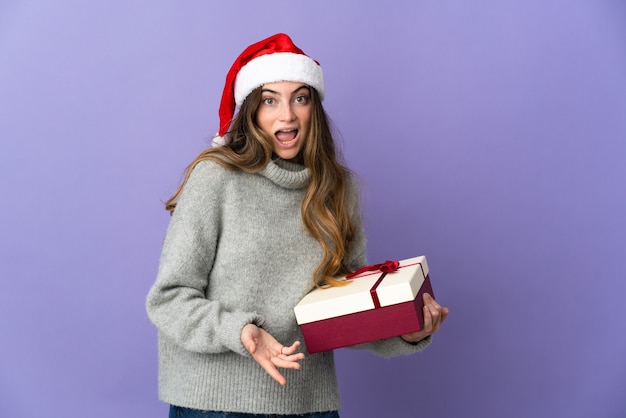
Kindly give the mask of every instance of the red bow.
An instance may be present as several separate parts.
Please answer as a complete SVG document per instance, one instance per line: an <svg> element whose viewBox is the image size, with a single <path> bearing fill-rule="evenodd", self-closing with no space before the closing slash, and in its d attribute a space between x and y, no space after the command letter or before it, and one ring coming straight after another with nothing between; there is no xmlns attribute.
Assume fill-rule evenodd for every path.
<svg viewBox="0 0 626 418"><path fill-rule="evenodd" d="M377 270L383 273L387 273L397 271L400 265L399 261L394 261L388 260L383 263L371 265L363 267L347 275L346 274L346 279L349 279L359 275L365 272L371 271L375 271Z"/></svg>

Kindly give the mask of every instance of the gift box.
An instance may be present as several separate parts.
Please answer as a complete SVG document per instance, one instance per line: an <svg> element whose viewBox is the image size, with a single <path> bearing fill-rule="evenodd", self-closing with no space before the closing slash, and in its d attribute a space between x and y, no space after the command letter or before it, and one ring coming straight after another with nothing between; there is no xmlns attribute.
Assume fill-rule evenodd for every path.
<svg viewBox="0 0 626 418"><path fill-rule="evenodd" d="M429 271L425 255L400 261L388 261L384 263L365 267L339 279L348 283L343 286L316 288L304 297L294 308L296 319L304 335L305 341L309 354L397 336L419 331L423 328L423 293L427 292L434 297L429 277Z"/></svg>

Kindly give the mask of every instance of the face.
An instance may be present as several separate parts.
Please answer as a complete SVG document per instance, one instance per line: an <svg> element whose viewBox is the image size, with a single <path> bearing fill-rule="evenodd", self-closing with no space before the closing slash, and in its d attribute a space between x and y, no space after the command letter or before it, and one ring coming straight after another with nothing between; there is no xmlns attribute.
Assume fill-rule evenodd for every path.
<svg viewBox="0 0 626 418"><path fill-rule="evenodd" d="M304 145L309 131L312 109L310 89L306 84L286 81L266 84L262 86L261 102L256 115L256 120L259 127L272 141L274 153L284 160L293 160L297 158Z"/></svg>

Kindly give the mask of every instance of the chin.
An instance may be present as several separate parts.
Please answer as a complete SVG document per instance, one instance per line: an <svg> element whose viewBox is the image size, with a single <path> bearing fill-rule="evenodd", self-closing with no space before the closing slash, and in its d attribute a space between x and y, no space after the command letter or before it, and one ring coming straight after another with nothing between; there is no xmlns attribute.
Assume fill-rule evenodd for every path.
<svg viewBox="0 0 626 418"><path fill-rule="evenodd" d="M299 151L295 152L286 152L282 151L284 152L275 152L275 155L284 160L290 161L298 163L302 163L303 159L302 155Z"/></svg>

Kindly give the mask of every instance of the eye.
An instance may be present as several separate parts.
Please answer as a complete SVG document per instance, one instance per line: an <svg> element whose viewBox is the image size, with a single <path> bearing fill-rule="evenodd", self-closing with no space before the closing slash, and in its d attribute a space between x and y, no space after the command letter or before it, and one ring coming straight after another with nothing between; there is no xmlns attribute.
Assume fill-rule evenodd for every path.
<svg viewBox="0 0 626 418"><path fill-rule="evenodd" d="M262 101L263 104L268 105L270 106L275 104L275 99L273 98L269 98L263 98Z"/></svg>
<svg viewBox="0 0 626 418"><path fill-rule="evenodd" d="M305 95L300 95L295 98L295 102L299 104L307 104L309 101L309 96Z"/></svg>

